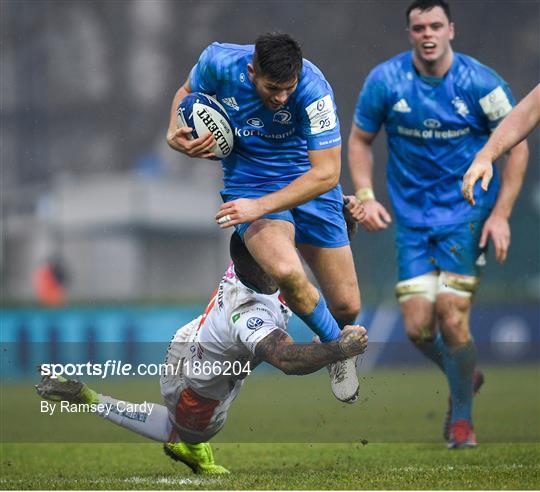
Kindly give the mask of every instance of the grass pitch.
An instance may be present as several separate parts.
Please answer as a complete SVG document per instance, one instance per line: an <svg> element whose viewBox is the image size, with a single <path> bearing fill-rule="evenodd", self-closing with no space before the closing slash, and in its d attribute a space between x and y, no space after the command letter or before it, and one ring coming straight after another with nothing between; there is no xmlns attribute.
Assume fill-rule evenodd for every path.
<svg viewBox="0 0 540 492"><path fill-rule="evenodd" d="M361 378L363 401L351 406L339 404L331 397L327 375L322 373L306 377L289 377L272 374L252 376L233 405L226 427L213 444L216 461L231 470L231 476L224 478L203 478L192 474L188 468L165 457L159 444L148 442L92 415L40 415L39 403L30 385L4 385L2 389L2 422L1 489L536 489L540 488L540 374L538 366L522 367L488 368L486 385L475 403L475 422L480 446L474 450L449 451L442 440L441 429L447 395L442 375L430 370L378 370ZM159 390L154 379L135 384L93 383L96 389L130 401L159 400Z"/></svg>

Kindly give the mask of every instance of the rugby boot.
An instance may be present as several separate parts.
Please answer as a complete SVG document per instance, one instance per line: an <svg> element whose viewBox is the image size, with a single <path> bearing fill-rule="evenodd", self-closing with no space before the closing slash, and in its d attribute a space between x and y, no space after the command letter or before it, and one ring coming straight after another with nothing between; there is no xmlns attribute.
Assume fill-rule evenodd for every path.
<svg viewBox="0 0 540 492"><path fill-rule="evenodd" d="M450 396L448 399L448 408L446 413L445 420L443 426L443 436L446 441L449 441L450 437L450 429L452 414L452 401ZM484 383L485 379L483 372L479 369L475 369L473 377L473 393L475 397L478 394L480 389Z"/></svg>
<svg viewBox="0 0 540 492"><path fill-rule="evenodd" d="M327 366L330 375L332 392L336 398L342 402L351 404L356 402L359 397L359 383L356 370L358 355L341 361L337 361Z"/></svg>
<svg viewBox="0 0 540 492"><path fill-rule="evenodd" d="M37 392L40 397L46 400L53 401L67 401L71 403L81 404L90 404L99 402L97 393L85 384L77 380L67 379L61 376L54 378L45 374L42 378L39 384L35 386Z"/></svg>
<svg viewBox="0 0 540 492"><path fill-rule="evenodd" d="M468 420L462 419L450 424L450 435L446 446L450 449L456 449L471 448L477 445L476 437L471 424Z"/></svg>
<svg viewBox="0 0 540 492"><path fill-rule="evenodd" d="M212 450L209 443L190 444L181 442L177 443L172 443L164 443L163 447L165 454L175 461L179 461L185 464L196 474L230 474L229 470L219 465L215 464Z"/></svg>

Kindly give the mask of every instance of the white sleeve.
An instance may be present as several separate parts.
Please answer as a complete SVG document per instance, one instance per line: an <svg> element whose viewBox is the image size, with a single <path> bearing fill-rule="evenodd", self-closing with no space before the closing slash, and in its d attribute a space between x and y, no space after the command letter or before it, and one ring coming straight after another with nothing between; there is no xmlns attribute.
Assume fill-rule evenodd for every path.
<svg viewBox="0 0 540 492"><path fill-rule="evenodd" d="M266 306L259 304L254 304L250 306L244 306L240 309L232 313L231 317L229 321L232 331L237 339L246 346L246 347L254 356L257 343L264 338L270 333L275 330L282 330L277 325L276 319L273 313Z"/></svg>

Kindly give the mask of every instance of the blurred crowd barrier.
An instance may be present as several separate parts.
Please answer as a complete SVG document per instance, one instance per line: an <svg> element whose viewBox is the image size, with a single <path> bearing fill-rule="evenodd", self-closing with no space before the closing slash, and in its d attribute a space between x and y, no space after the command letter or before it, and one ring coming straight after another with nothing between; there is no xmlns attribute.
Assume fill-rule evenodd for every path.
<svg viewBox="0 0 540 492"><path fill-rule="evenodd" d="M43 309L9 309L0 314L0 323L2 327L1 374L5 382L23 377L37 377L36 368L40 363L103 363L108 360L134 364L158 364L163 362L167 345L177 329L198 316L205 309L202 304L180 307L130 307ZM471 322L481 362L498 364L540 362L540 313L534 306L516 305L497 308L479 306L473 310ZM405 337L398 306L384 304L364 310L358 322L368 327L370 341L368 350L360 360L358 370L368 372L378 365L399 364L413 365L427 363ZM293 317L289 326L289 332L296 342L310 343L312 334L298 318Z"/></svg>

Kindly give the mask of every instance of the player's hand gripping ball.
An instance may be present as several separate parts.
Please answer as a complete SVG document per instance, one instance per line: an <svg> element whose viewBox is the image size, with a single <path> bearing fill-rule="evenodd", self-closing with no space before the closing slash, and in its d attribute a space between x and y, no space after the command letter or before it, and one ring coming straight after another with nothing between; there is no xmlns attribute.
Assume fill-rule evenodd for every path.
<svg viewBox="0 0 540 492"><path fill-rule="evenodd" d="M232 151L234 143L234 135L231 123L225 110L221 104L211 96L201 93L194 92L188 95L181 101L177 109L177 123L179 128L184 127L190 127L193 129L192 134L192 138L198 138L210 132L213 136L216 142L214 146L210 151L216 155L215 160L220 160L228 156Z"/></svg>

